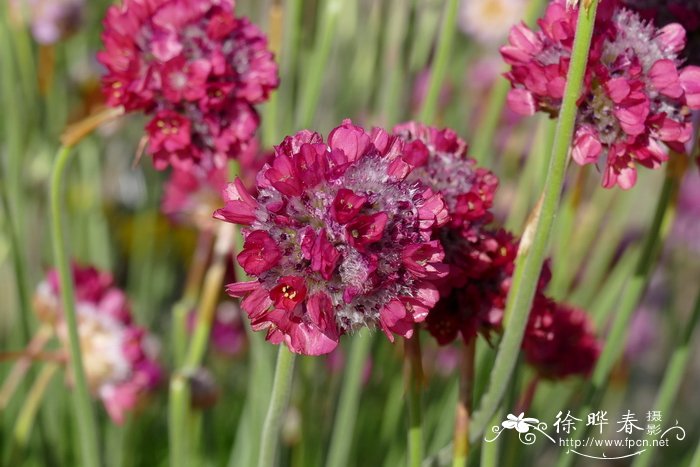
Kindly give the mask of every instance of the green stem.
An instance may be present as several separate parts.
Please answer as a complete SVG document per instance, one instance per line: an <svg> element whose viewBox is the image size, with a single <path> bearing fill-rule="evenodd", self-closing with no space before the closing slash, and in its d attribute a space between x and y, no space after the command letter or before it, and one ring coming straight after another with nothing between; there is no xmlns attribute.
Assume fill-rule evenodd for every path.
<svg viewBox="0 0 700 467"><path fill-rule="evenodd" d="M646 237L633 275L622 293L620 303L616 311L616 315L602 351L598 359L586 392L583 406L579 413L579 418L590 412L593 407L597 407L608 383L609 377L615 363L623 351L630 320L648 284L663 239L668 233L675 215L675 208L674 204L682 176L687 166L687 157L673 154L667 165L667 173L657 205L651 227ZM575 460L573 456L561 455L557 466L563 467L571 466ZM576 432L575 439L582 439L589 430L585 428Z"/></svg>
<svg viewBox="0 0 700 467"><path fill-rule="evenodd" d="M653 409L662 413L669 413L678 394L686 369L689 360L691 349L691 340L696 327L700 321L700 293L699 291L691 317L685 328L684 336L674 351L667 366L660 388L653 406ZM652 451L650 450L636 457L631 467L647 467L653 459ZM647 439L651 440L652 436L647 436Z"/></svg>
<svg viewBox="0 0 700 467"><path fill-rule="evenodd" d="M577 100L580 94L594 25L598 1L593 0L590 9L580 11L563 101L545 183L544 191L532 218L525 230L518 255L516 268L506 307L504 321L505 330L503 339L500 345L490 382L489 389L482 399L480 408L474 416L471 437L472 441L478 440L500 404L516 364L525 328L549 242L552 226L560 200L568 160L569 146L572 140L577 112Z"/></svg>
<svg viewBox="0 0 700 467"><path fill-rule="evenodd" d="M258 467L270 467L274 465L278 447L281 422L283 413L287 404L292 385L295 356L285 345L281 344L279 348L273 383L272 392L270 401L262 432L258 462Z"/></svg>
<svg viewBox="0 0 700 467"><path fill-rule="evenodd" d="M214 248L213 259L205 275L202 296L198 305L196 322L192 340L185 361L185 369L195 369L200 365L205 354L211 331L211 327L213 322L227 266L226 262L232 250L235 232L233 224L221 223Z"/></svg>
<svg viewBox="0 0 700 467"><path fill-rule="evenodd" d="M370 335L356 335L353 339L345 373L332 435L327 463L327 467L340 467L348 465L350 449L352 445L354 428L358 412L358 406L362 384L362 376L366 361L371 347L372 339Z"/></svg>
<svg viewBox="0 0 700 467"><path fill-rule="evenodd" d="M423 441L422 418L422 388L423 382L422 361L419 335L419 331L416 327L412 338L404 340L405 364L405 379L407 399L409 423L408 438L408 465L411 467L420 467L424 456Z"/></svg>
<svg viewBox="0 0 700 467"><path fill-rule="evenodd" d="M446 75L455 35L457 23L456 19L459 4L459 0L447 0L445 10L441 33L438 44L434 63L431 71L429 87L420 114L420 120L425 123L432 123L436 117L440 92Z"/></svg>
<svg viewBox="0 0 700 467"><path fill-rule="evenodd" d="M91 467L100 465L95 415L85 375L82 359L74 297L74 288L70 264L68 260L63 234L61 196L61 183L70 154L72 148L63 146L59 151L55 159L51 175L50 200L52 242L56 266L58 270L62 304L64 317L67 324L70 344L70 359L74 388L72 394L73 403L79 431L82 461L83 465Z"/></svg>
<svg viewBox="0 0 700 467"><path fill-rule="evenodd" d="M23 405L16 422L14 433L14 439L18 446L22 449L26 447L32 427L42 400L50 382L58 368L58 365L54 363L48 363L39 373Z"/></svg>
<svg viewBox="0 0 700 467"><path fill-rule="evenodd" d="M303 85L300 95L300 101L296 118L296 122L299 127L307 127L312 124L317 107L322 87L321 83L322 79L326 74L324 70L328 61L335 32L337 28L337 24L343 4L342 0L326 0L324 9L320 17L320 22L317 35L314 42L315 46L310 65L306 71L302 81Z"/></svg>
<svg viewBox="0 0 700 467"><path fill-rule="evenodd" d="M169 422L169 445L170 467L188 467L190 458L190 445L191 441L188 428L189 417L190 393L188 383L186 377L181 374L177 374L172 379L170 383Z"/></svg>
<svg viewBox="0 0 700 467"><path fill-rule="evenodd" d="M472 405L475 363L476 340L474 337L469 344L465 345L461 356L459 380L459 397L456 409L455 418L455 425L453 445L454 446L453 467L465 467L467 463L470 448L469 437L469 430L470 416Z"/></svg>

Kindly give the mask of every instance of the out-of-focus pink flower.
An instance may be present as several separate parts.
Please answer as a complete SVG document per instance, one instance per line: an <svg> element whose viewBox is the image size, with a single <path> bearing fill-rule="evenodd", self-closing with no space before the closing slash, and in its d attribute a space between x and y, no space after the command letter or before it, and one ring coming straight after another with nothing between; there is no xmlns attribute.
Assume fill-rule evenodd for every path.
<svg viewBox="0 0 700 467"><path fill-rule="evenodd" d="M595 336L589 318L583 311L559 304L541 295L536 297L526 330L522 345L525 355L526 361L536 369L541 377L553 379L558 379L573 375L587 376L592 370L600 352L600 345Z"/></svg>
<svg viewBox="0 0 700 467"><path fill-rule="evenodd" d="M50 45L56 43L77 30L82 24L85 6L85 0L10 0L10 5L15 11L19 17L27 18L32 35L37 42L43 45Z"/></svg>
<svg viewBox="0 0 700 467"><path fill-rule="evenodd" d="M122 106L128 111L143 111L153 118L146 127L149 140L148 151L153 157L156 169L163 169L170 165L187 171L195 164L207 170L223 167L227 159L235 157L246 149L259 125L259 118L252 105L265 101L278 84L277 68L263 33L245 18L234 15L232 2L220 0L125 0L121 6L113 6L108 10L102 37L105 48L97 57L107 70L103 80L103 91L110 106Z"/></svg>
<svg viewBox="0 0 700 467"><path fill-rule="evenodd" d="M579 165L600 163L604 187L610 188L616 185L629 190L636 182L638 164L655 170L669 158L663 144L678 152L683 152L692 132L689 109L700 109L700 68L692 66L681 67L679 55L686 43L685 32L680 24L669 24L660 29L641 19L637 13L616 6L616 2L608 2L601 10L597 18L577 119L572 156ZM512 68L506 75L513 85L507 101L513 110L529 116L540 110L557 116L562 102L578 10L566 7L563 0L554 0L548 7L535 33L521 23L511 30L508 45L501 48L501 55Z"/></svg>
<svg viewBox="0 0 700 467"><path fill-rule="evenodd" d="M143 397L156 388L162 378L162 370L156 361L157 345L144 329L133 324L128 301L124 293L114 286L111 276L94 268L73 265L73 279L75 284L78 330L87 382L92 393L101 399L110 417L117 423L122 423L126 412L133 410ZM35 297L35 302L40 318L51 323L60 342L67 349L69 345L68 330L63 317L56 271L51 270L45 281L39 285Z"/></svg>
<svg viewBox="0 0 700 467"><path fill-rule="evenodd" d="M700 253L700 176L697 171L693 170L688 172L683 182L679 195L677 210L677 214L672 231L673 238L687 248L692 251Z"/></svg>
<svg viewBox="0 0 700 467"><path fill-rule="evenodd" d="M217 308L213 323L211 329L211 341L213 345L213 349L219 354L226 357L233 357L241 353L246 345L246 337L241 318L241 313L238 304L231 301L223 301ZM188 327L190 332L194 330L196 315L193 311L188 317Z"/></svg>
<svg viewBox="0 0 700 467"><path fill-rule="evenodd" d="M464 0L460 3L458 23L462 31L484 45L500 45L507 35L510 28L524 17L528 3L526 0Z"/></svg>
<svg viewBox="0 0 700 467"><path fill-rule="evenodd" d="M395 334L411 337L414 323L423 321L439 295L431 281L446 274L440 243L430 241L433 229L448 221L448 213L442 198L419 181L407 178L414 169L415 149L401 139L375 127L370 133L347 120L329 133L326 143L318 133L303 131L285 139L276 149L276 158L260 172L257 181L258 194L253 198L238 180L224 191L226 206L215 213L216 218L249 226L244 232L247 242L238 258L247 273L255 277L255 281L228 285L227 291L234 296L243 296L242 308L249 316L254 329L267 331L267 339L275 344L284 343L294 352L310 355L330 353L337 345L340 335L365 327L380 327L391 341Z"/></svg>
<svg viewBox="0 0 700 467"><path fill-rule="evenodd" d="M210 230L215 227L211 215L213 211L223 206L224 202L221 196L222 191L226 187L228 178L228 169L224 167L206 170L201 167L195 166L187 170L174 168L166 184L161 207L162 212L176 222L194 226L202 230ZM247 147L245 151L238 156L240 175L246 187L251 191L255 186L255 177L264 164L271 159L272 153L260 153L257 141L253 140Z"/></svg>

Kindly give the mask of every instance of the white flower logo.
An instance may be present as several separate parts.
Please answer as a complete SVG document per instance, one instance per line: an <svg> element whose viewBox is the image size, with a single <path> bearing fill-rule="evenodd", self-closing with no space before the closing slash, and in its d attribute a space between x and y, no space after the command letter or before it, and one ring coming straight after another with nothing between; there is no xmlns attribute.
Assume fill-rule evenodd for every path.
<svg viewBox="0 0 700 467"><path fill-rule="evenodd" d="M520 433L528 433L531 427L536 427L539 422L539 420L535 418L524 418L524 412L517 416L510 414L507 415L507 420L503 421L502 424L503 428L508 429L516 429Z"/></svg>

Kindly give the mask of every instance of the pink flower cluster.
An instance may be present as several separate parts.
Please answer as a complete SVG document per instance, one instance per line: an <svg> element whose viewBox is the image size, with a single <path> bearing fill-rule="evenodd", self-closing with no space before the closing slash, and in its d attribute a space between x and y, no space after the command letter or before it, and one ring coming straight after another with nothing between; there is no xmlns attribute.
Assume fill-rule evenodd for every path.
<svg viewBox="0 0 700 467"><path fill-rule="evenodd" d="M253 138L259 124L259 118L253 105L263 102L278 85L277 68L263 33L245 18L235 16L231 0L125 0L122 5L109 7L104 24L103 40L105 49L97 57L108 71L103 78L103 91L110 106L122 106L128 111L142 110L152 118L145 128L148 135L148 151L153 157L155 168L162 169L170 165L185 169L197 164L207 170L224 165L227 159L237 156Z"/></svg>
<svg viewBox="0 0 700 467"><path fill-rule="evenodd" d="M228 167L217 167L207 170L196 166L187 170L179 168L173 169L166 184L160 210L175 222L194 226L202 230L213 230L211 214L214 210L223 206L223 200L220 195L227 184L228 176ZM257 139L253 139L243 152L237 155L240 171L240 175L247 189L253 190L255 186L255 178L258 172L273 155L269 153L260 152Z"/></svg>
<svg viewBox="0 0 700 467"><path fill-rule="evenodd" d="M637 164L654 169L669 158L663 144L678 152L684 152L691 135L690 109L700 109L700 66L682 66L679 56L686 43L685 29L679 24L673 23L659 29L635 13L612 2L602 3L596 24L577 118L572 157L580 165L600 163L603 174L602 185L607 188L617 185L627 190L636 184ZM554 0L548 7L537 31L530 30L522 23L511 30L508 44L501 48L501 55L512 68L506 75L513 87L508 96L509 105L513 110L527 116L541 110L556 116L560 109L571 55L578 10L566 7L564 0Z"/></svg>
<svg viewBox="0 0 700 467"><path fill-rule="evenodd" d="M229 285L227 289L232 296L243 296L242 308L249 315L254 330L267 330L267 339L275 344L284 343L294 352L310 355L329 353L336 347L340 336L365 327L380 327L392 342L395 334L411 337L414 323L423 321L440 296L433 281L447 275L447 266L442 263L444 253L439 241L432 239L433 229L448 223L448 211L442 198L421 182L410 177L413 170L425 161L424 150L378 128L368 132L347 120L329 133L326 141L317 133L305 130L285 139L275 150L275 157L257 176L257 197L251 197L239 179L229 185L225 192L226 206L214 214L221 220L245 225L245 243L237 259L248 275L255 277L254 281Z"/></svg>
<svg viewBox="0 0 700 467"><path fill-rule="evenodd" d="M258 173L256 197L252 197L238 179L225 190L226 206L214 213L219 220L246 225L244 246L237 259L245 271L256 280L228 285L230 295L243 297L242 307L251 320L254 330L266 330L269 342L286 344L294 352L310 355L326 354L336 349L340 336L363 327L380 327L392 342L394 334L411 337L415 323L423 322L440 344L447 344L461 335L465 341L500 331L519 242L508 232L488 227L494 218L490 211L498 184L497 177L468 157L466 144L452 129L441 130L412 122L396 126L391 134L376 128L369 133L347 120L329 134L326 143L318 133L301 131L275 148L275 158ZM552 346L571 337L573 326L566 326L567 309L541 294L551 275L545 266L529 328L532 336ZM534 355L531 361L549 377L584 371L567 357L557 360ZM587 344L596 340L587 324L570 347L575 352L579 341ZM582 358L592 366L598 353L585 348Z"/></svg>
<svg viewBox="0 0 700 467"><path fill-rule="evenodd" d="M101 399L110 417L117 423L122 423L126 412L134 409L144 396L155 389L161 380L162 369L155 360L156 348L144 328L134 325L127 297L121 290L115 287L111 276L94 268L74 265L73 270L79 335L85 373L91 392ZM51 270L46 280L39 285L35 297L35 305L41 319L52 325L61 344L67 349L69 345L67 325L63 319L57 271Z"/></svg>
<svg viewBox="0 0 700 467"><path fill-rule="evenodd" d="M463 340L468 343L481 333L488 341L492 334L501 332L504 312L514 270L518 246L518 241L506 230L489 227L493 217L490 211L499 179L486 169L476 167L475 162L467 157L466 145L451 129L440 130L414 123L397 126L394 130L412 150L409 154L421 154L413 157L416 167L408 178L415 177L443 196L451 220L436 228L433 235L442 244L449 273L444 277L435 280L441 297L426 319L426 327L441 346L452 342L461 334ZM551 277L548 265L544 265L523 346L528 359L544 377L562 377L572 374L586 374L592 367L598 355L597 342L585 315L581 312L575 313L545 297L543 292ZM557 353L551 348L564 349L577 357ZM541 343L541 354L537 353Z"/></svg>

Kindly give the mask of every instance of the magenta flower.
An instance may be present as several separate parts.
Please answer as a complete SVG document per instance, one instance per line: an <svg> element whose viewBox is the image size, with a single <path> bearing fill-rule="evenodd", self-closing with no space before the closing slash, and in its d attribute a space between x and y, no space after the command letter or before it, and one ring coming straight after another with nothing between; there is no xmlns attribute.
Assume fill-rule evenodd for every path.
<svg viewBox="0 0 700 467"><path fill-rule="evenodd" d="M193 164L208 170L224 166L227 159L234 157L246 149L259 125L259 118L252 105L265 101L278 84L277 68L263 33L245 18L234 16L232 2L221 0L125 0L121 6L112 6L108 11L102 36L105 49L97 57L107 70L103 80L103 91L110 106L122 106L128 111L143 111L152 118L146 127L148 138L148 151L153 157L156 169L163 169L170 165L189 170Z"/></svg>
<svg viewBox="0 0 700 467"><path fill-rule="evenodd" d="M221 191L227 186L228 169L224 167L206 170L201 167L195 166L188 170L174 168L166 184L160 210L175 222L196 227L201 230L213 230L215 221L210 217L213 211L223 206L224 202L221 196ZM258 142L254 138L244 151L237 156L240 170L240 176L248 189L253 189L255 185L255 176L265 163L271 158L271 154L259 152Z"/></svg>
<svg viewBox="0 0 700 467"><path fill-rule="evenodd" d="M559 304L541 295L536 297L526 330L522 345L525 355L526 361L535 368L542 377L553 379L563 378L572 375L586 376L592 371L601 349L593 331L588 315L583 311Z"/></svg>
<svg viewBox="0 0 700 467"><path fill-rule="evenodd" d="M92 267L82 267L73 265L73 276L75 284L78 329L88 387L93 394L101 399L109 415L115 423L122 424L126 412L133 410L145 396L156 388L161 379L162 371L155 359L157 351L156 343L147 335L145 330L133 324L128 300L124 293L114 286L111 276ZM68 330L62 315L57 273L53 270L48 273L47 279L39 285L35 297L35 305L41 319L52 324L62 346L67 349L69 345Z"/></svg>
<svg viewBox="0 0 700 467"><path fill-rule="evenodd" d="M669 158L663 143L678 152L684 152L691 135L690 109L700 109L700 68L693 66L681 67L679 56L685 45L685 32L681 24L669 24L660 29L642 19L636 13L609 2L603 4L597 20L584 82L584 92L580 100L572 156L579 165L600 164L603 175L602 185L607 188L617 185L627 190L636 184L637 164L654 169ZM508 44L501 49L502 56L512 68L507 75L513 86L508 98L510 107L521 114L530 115L537 111L544 111L554 116L558 114L563 95L578 10L566 7L563 0L553 0L539 24L539 31L533 32L522 23L511 30Z"/></svg>
<svg viewBox="0 0 700 467"><path fill-rule="evenodd" d="M227 289L232 296L243 296L242 308L250 317L254 330L267 330L267 340L278 344L283 342L294 352L310 355L329 353L336 347L340 336L363 327L380 327L393 342L393 334L411 337L414 322L422 322L438 298L438 291L431 281L446 275L446 266L441 263L444 255L438 241L431 240L432 230L448 221L447 210L442 198L419 181L408 178L413 170L413 154L406 143L380 129L368 132L347 120L329 134L326 143L318 133L305 130L285 139L276 149L276 157L257 177L257 197L250 196L239 179L229 185L224 194L226 205L215 213L215 218L244 225L245 244L238 258L244 270L257 280L229 285Z"/></svg>

